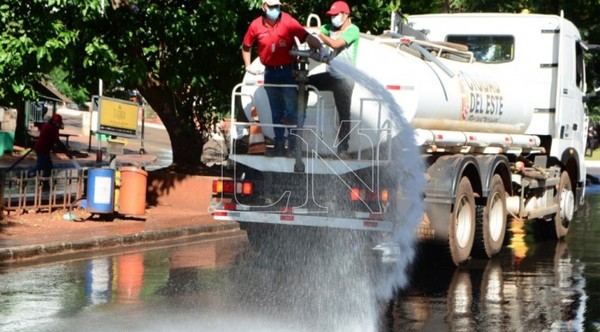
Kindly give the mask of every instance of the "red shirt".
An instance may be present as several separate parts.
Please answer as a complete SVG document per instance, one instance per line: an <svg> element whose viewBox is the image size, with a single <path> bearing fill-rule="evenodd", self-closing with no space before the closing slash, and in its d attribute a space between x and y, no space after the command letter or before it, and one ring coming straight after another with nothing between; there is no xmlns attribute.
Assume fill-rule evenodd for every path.
<svg viewBox="0 0 600 332"><path fill-rule="evenodd" d="M34 150L38 153L49 154L55 142L59 141L59 128L55 125L49 122L44 122L40 128L40 133L35 143Z"/></svg>
<svg viewBox="0 0 600 332"><path fill-rule="evenodd" d="M250 25L243 39L243 45L250 48L257 42L258 55L262 64L266 66L279 66L293 64L294 58L288 54L295 43L294 37L297 37L303 43L308 33L300 23L290 15L281 11L281 16L274 26L270 26L262 16L255 19Z"/></svg>

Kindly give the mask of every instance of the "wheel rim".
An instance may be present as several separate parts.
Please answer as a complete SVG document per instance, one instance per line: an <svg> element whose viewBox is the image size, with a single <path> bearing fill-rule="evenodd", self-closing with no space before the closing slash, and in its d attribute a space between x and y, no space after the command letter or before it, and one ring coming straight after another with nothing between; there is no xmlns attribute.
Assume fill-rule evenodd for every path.
<svg viewBox="0 0 600 332"><path fill-rule="evenodd" d="M457 243L461 248L465 248L469 244L471 231L472 219L471 207L469 201L467 197L462 197L460 201L460 208L459 206L456 222L456 235Z"/></svg>
<svg viewBox="0 0 600 332"><path fill-rule="evenodd" d="M567 188L563 188L560 199L560 215L562 222L563 226L567 226L573 217L574 211L574 196L572 191Z"/></svg>
<svg viewBox="0 0 600 332"><path fill-rule="evenodd" d="M497 241L500 239L504 226L505 214L504 207L501 195L497 194L493 196L491 208L489 212L489 232L490 236L493 241Z"/></svg>

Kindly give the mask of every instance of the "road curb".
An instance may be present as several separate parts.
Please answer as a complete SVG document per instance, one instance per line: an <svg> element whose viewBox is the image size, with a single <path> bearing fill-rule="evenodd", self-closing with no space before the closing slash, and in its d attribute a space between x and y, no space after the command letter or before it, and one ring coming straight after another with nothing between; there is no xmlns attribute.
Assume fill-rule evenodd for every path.
<svg viewBox="0 0 600 332"><path fill-rule="evenodd" d="M66 254L70 254L82 251L111 248L157 242L192 236L222 234L229 234L240 230L239 223L226 221L215 224L204 224L192 226L178 227L155 230L148 230L132 234L120 234L94 238L83 240L78 240L45 244L27 245L0 249L0 262L13 262L42 257L54 256Z"/></svg>

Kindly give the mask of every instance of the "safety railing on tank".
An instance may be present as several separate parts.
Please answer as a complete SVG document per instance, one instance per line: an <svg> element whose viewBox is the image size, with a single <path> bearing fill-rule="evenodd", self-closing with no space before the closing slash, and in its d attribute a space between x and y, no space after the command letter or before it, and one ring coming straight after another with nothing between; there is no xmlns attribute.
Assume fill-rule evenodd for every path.
<svg viewBox="0 0 600 332"><path fill-rule="evenodd" d="M360 98L360 105L358 133L355 138L359 147L364 146L374 153L367 154L360 147L356 156L356 160L363 160L368 159L378 161L385 161L390 160L392 152L392 143L391 145L392 130L390 121L384 117L384 108L381 100L376 98ZM261 87L269 86L281 88L288 87L292 87L297 88L297 85L250 84L246 83L242 83L235 86L232 94L230 119L231 123L231 128L229 144L229 149L230 153L235 154L237 150L235 148L236 140L245 136L249 136L249 130L251 126L258 126L262 129L267 127L278 128L296 129L297 125L289 125L266 123L261 123L259 118L258 122L250 120L249 122L236 120L236 110L239 110L239 98L249 98L250 102L244 103L247 105L254 105L254 95L257 91L243 92L241 91L243 87L257 89ZM322 139L325 130L332 130L332 128L324 128L324 115L323 97L320 91L311 85L307 85L307 90L315 94L317 98L315 105L316 109L315 123L311 126L304 123L303 128L314 130L318 138ZM374 128L367 128L363 127L365 113L372 117L375 112L377 117ZM362 135L359 131L369 131L375 133L376 142L370 139L368 135ZM371 104L376 103L375 107L366 107L367 103ZM315 146L309 147L318 151L317 140ZM389 144L380 145L381 142L391 142ZM247 129L248 135L243 133L243 129ZM243 104L241 111L245 112ZM382 154L381 146L385 149ZM365 108L368 108L368 112L364 112ZM309 93L307 93L307 101L309 98Z"/></svg>
<svg viewBox="0 0 600 332"><path fill-rule="evenodd" d="M235 138L245 136L242 134L238 134L237 129L250 129L251 126L259 126L264 133L263 128L282 128L290 130L297 129L298 125L291 125L267 123L260 122L261 116L260 114L258 116L259 121L253 121L250 118L248 122L236 120L237 99L243 97L251 99L249 105L255 106L253 93L243 92L240 90L245 87L248 88L272 87L277 88L293 88L298 89L298 86L294 84L256 84L240 83L234 87L232 95L231 106L232 111L230 116L231 126L231 131L237 131L229 134L231 135L229 151L235 151ZM317 96L316 110L317 114L314 125L303 124L302 128L314 130L319 137L322 137L323 127L322 129L323 117L323 113L322 98L315 87L308 85L306 90L309 92L314 92ZM260 108L256 111L260 113ZM242 109L243 113L246 110Z"/></svg>

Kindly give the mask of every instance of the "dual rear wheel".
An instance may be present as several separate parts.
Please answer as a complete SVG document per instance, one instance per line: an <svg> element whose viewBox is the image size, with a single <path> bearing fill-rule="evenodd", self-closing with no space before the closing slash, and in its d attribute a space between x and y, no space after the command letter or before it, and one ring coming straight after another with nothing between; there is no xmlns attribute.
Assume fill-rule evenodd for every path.
<svg viewBox="0 0 600 332"><path fill-rule="evenodd" d="M453 262L458 265L467 261L472 254L478 257L491 257L501 250L506 236L507 220L506 193L501 175L495 174L491 181L489 194L484 206L478 206L475 202L475 197L471 183L467 177L463 177L459 183L450 220L449 231L449 246ZM554 200L559 208L553 219L553 223L543 222L545 227L552 238L559 239L563 238L567 235L569 227L574 215L576 203L572 183L568 172L562 171L559 184L556 189Z"/></svg>
<svg viewBox="0 0 600 332"><path fill-rule="evenodd" d="M452 260L457 265L464 263L470 258L472 252L479 256L491 257L500 251L504 242L507 221L506 194L502 178L497 174L491 179L490 190L485 206L476 206L475 195L470 181L466 176L461 179L457 190L449 224L449 244Z"/></svg>

